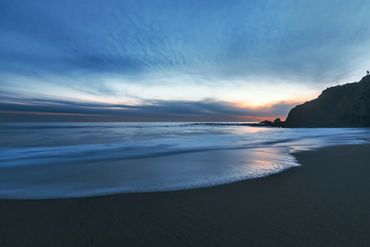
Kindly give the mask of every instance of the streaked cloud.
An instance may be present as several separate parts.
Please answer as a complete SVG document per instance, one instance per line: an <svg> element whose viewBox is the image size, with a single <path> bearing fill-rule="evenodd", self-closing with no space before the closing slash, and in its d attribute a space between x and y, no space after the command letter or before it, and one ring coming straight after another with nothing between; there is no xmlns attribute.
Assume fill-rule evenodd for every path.
<svg viewBox="0 0 370 247"><path fill-rule="evenodd" d="M149 101L139 105L106 104L100 103L87 103L58 100L33 99L25 100L17 98L3 96L3 102L0 103L0 117L4 122L21 121L120 121L189 121L189 119L193 121L258 121L262 119L271 118L276 115L285 116L288 110L292 107L292 103L286 103L282 102L277 104L257 108L239 107L226 102L212 101Z"/></svg>
<svg viewBox="0 0 370 247"><path fill-rule="evenodd" d="M220 107L217 102L223 102L228 105L251 108L266 106L277 105L281 102L300 102L317 95L321 89L339 82L349 82L358 79L369 65L370 25L368 14L370 2L359 0L316 1L232 0L189 1L171 0L80 0L76 1L40 0L29 1L13 0L0 1L0 90L9 95L21 95L25 99L39 98L61 100L142 106L150 102L162 107L179 102L202 102ZM274 115L279 116L280 112L276 111Z"/></svg>

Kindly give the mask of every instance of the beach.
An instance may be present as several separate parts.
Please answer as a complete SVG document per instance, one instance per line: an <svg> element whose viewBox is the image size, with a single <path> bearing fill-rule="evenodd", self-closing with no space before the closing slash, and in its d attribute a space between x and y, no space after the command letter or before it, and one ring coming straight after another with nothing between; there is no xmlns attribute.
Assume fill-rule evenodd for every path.
<svg viewBox="0 0 370 247"><path fill-rule="evenodd" d="M370 185L369 172L370 145L350 145L346 146L329 147L313 151L306 151L293 154L302 166L292 168L284 172L263 178L249 180L213 187L172 192L139 193L83 198L39 200L0 200L0 246L226 246L368 246L370 242Z"/></svg>

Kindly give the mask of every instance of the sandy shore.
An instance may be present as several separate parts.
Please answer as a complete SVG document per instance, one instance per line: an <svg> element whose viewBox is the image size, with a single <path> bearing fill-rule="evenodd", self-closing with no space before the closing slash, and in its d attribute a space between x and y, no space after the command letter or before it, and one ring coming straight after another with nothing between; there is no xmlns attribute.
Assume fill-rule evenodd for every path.
<svg viewBox="0 0 370 247"><path fill-rule="evenodd" d="M20 201L14 200L0 200L0 246L184 246L335 246L370 246L370 145L359 145L328 148L316 151L304 152L295 154L298 160L303 166L291 169L283 173L261 179L252 180L210 188L176 192L132 194L76 199Z"/></svg>

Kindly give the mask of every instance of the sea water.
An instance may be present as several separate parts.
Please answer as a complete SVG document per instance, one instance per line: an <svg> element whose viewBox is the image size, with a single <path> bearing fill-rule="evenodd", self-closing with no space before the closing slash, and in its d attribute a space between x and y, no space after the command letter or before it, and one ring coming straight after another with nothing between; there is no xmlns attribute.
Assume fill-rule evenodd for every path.
<svg viewBox="0 0 370 247"><path fill-rule="evenodd" d="M121 193L165 191L204 187L271 175L299 165L291 154L292 152L335 145L367 143L370 138L370 128L317 128L313 129L301 128L294 129L259 127L248 126L243 123L5 123L0 125L0 198L55 198L91 196Z"/></svg>

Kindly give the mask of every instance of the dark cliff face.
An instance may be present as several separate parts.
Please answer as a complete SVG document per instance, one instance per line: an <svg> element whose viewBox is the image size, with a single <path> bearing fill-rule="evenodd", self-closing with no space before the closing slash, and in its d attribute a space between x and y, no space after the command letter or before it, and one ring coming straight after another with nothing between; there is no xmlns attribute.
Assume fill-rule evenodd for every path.
<svg viewBox="0 0 370 247"><path fill-rule="evenodd" d="M370 127L370 75L363 77L360 82L346 84L341 86L337 86L326 89L322 93L318 98L295 107L289 113L285 123L285 127Z"/></svg>

